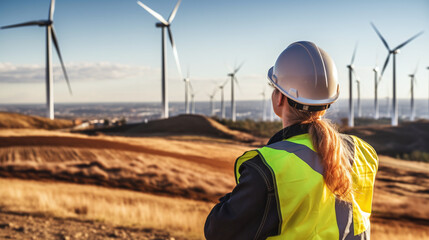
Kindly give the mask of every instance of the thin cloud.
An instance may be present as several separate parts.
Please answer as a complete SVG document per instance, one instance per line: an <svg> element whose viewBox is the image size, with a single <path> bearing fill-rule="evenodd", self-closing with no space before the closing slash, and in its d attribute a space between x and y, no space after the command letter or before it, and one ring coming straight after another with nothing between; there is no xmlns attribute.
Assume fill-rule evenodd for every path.
<svg viewBox="0 0 429 240"><path fill-rule="evenodd" d="M115 80L119 80L135 78L141 78L149 75L152 76L160 71L150 67L130 65L106 62L81 62L79 63L71 63L66 65L67 72L71 81L92 81ZM19 83L42 82L45 80L45 65L17 65L9 63L0 63L0 82L13 83ZM61 67L56 64L53 68L55 81L64 79Z"/></svg>

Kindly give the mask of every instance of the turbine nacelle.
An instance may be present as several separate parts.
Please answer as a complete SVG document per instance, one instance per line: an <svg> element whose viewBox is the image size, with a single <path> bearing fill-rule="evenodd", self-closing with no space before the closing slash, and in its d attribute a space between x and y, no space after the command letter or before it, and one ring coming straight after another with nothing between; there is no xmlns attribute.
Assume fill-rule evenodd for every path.
<svg viewBox="0 0 429 240"><path fill-rule="evenodd" d="M398 49L390 51L390 53L395 54L399 54L400 53L400 49Z"/></svg>
<svg viewBox="0 0 429 240"><path fill-rule="evenodd" d="M373 68L374 73L375 72L378 72L380 70L378 69L380 68L377 67Z"/></svg>
<svg viewBox="0 0 429 240"><path fill-rule="evenodd" d="M170 26L170 24L166 24L161 22L158 22L154 25L159 28L168 27Z"/></svg>

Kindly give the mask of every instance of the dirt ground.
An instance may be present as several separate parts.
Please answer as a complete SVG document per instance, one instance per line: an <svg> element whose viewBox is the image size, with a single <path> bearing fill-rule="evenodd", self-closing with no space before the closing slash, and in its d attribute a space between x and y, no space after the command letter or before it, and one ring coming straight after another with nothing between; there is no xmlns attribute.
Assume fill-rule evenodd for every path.
<svg viewBox="0 0 429 240"><path fill-rule="evenodd" d="M86 239L96 240L113 239L117 240L126 239L157 240L182 240L186 238L173 236L166 231L156 230L149 228L141 228L119 227L94 221L86 221L73 219L49 217L44 215L28 214L0 211L0 239L20 239L43 240L63 240Z"/></svg>

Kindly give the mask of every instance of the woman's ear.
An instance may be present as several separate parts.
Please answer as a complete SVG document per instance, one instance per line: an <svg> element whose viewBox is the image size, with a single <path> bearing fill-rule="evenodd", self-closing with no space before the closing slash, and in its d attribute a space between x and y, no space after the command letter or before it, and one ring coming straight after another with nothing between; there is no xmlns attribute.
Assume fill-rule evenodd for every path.
<svg viewBox="0 0 429 240"><path fill-rule="evenodd" d="M285 97L281 92L277 90L276 99L276 105L280 107L285 103Z"/></svg>

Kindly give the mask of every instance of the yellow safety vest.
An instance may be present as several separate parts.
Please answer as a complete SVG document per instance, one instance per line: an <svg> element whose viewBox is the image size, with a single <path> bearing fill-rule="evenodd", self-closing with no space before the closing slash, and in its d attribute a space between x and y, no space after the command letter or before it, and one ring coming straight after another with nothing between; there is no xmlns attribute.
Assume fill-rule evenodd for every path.
<svg viewBox="0 0 429 240"><path fill-rule="evenodd" d="M235 176L238 184L240 176L239 167L246 161L258 155L270 170L272 174L278 206L280 222L279 235L270 237L267 239L351 239L357 235L365 235L363 239L369 239L370 218L375 177L378 167L378 158L373 148L368 144L355 136L351 136L354 144L354 156L352 170L353 188L354 192L351 203L338 200L325 184L323 177L323 166L313 147L309 134L302 134L263 147L259 149L246 152L237 159L235 166Z"/></svg>

